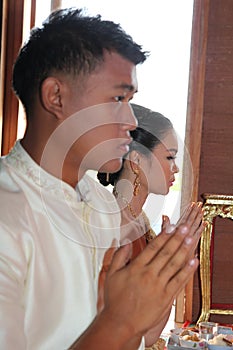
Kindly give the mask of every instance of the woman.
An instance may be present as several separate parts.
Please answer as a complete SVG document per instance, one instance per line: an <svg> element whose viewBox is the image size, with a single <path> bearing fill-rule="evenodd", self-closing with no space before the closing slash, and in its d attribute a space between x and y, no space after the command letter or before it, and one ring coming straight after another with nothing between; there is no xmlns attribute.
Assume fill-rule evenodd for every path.
<svg viewBox="0 0 233 350"><path fill-rule="evenodd" d="M135 130L131 131L132 142L128 153L125 158L122 168L116 173L112 174L98 173L98 178L101 183L106 186L110 184L114 186L113 192L116 197L121 210L122 220L122 239L129 238L133 243L133 253L132 258L136 257L140 251L144 248L147 242L154 237L154 233L150 226L149 221L142 208L150 192L151 193L165 195L168 193L175 180L175 175L179 170L176 164L175 160L178 149L177 137L172 124L170 120L161 114L138 105L132 104L133 110L138 121L138 126ZM164 222L169 228L169 219L164 216ZM137 229L132 230L132 220Z"/></svg>
<svg viewBox="0 0 233 350"><path fill-rule="evenodd" d="M138 126L135 130L131 131L132 143L131 141L129 152L125 155L122 167L117 173L112 174L98 173L97 177L104 186L112 185L114 194L118 202L121 212L122 222L121 220L122 240L127 239L132 240L132 252L131 259L134 259L146 245L148 241L154 238L155 234L151 228L149 221L143 210L143 206L147 198L150 193L162 195L167 195L175 180L175 175L179 170L175 161L178 150L178 145L176 133L170 120L161 114L138 105L132 104L133 111L138 121ZM202 207L201 203L191 203L179 221L179 225L188 216L193 215L193 217L202 217ZM104 268L99 280L99 292L104 279L104 272L111 260L111 252L109 252L103 264ZM146 345L149 346L154 343L157 338L153 329L145 335ZM163 216L163 220L162 225L166 227L167 232L171 232L175 226L171 225L168 216ZM193 230L197 233L202 230L201 226ZM101 305L103 297L99 294L99 305ZM168 314L166 319L160 321L165 325L169 316Z"/></svg>

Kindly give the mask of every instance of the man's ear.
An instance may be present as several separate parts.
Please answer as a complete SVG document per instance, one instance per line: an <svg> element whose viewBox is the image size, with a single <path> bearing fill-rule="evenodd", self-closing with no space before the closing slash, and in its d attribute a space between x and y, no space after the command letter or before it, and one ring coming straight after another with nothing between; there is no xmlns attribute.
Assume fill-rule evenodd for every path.
<svg viewBox="0 0 233 350"><path fill-rule="evenodd" d="M41 102L45 109L59 119L61 118L62 106L62 93L61 84L59 80L53 77L47 77L43 82L41 86Z"/></svg>

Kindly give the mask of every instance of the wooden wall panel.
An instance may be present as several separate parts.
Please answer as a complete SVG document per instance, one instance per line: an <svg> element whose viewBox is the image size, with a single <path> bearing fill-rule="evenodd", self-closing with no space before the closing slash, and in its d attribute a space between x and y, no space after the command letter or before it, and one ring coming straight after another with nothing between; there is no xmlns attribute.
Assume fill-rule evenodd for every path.
<svg viewBox="0 0 233 350"><path fill-rule="evenodd" d="M201 138L203 118L204 93L205 79L206 52L208 32L208 22L209 6L210 0L195 0L194 2L192 32L192 37L190 61L190 73L187 111L186 130L185 143L187 151L184 155L184 164L192 162L192 169L184 166L182 177L182 191L181 208L186 207L190 201L197 201L198 197L198 187L200 164L201 142ZM176 300L176 309L175 320L178 325L182 325L184 321L192 319L193 282L193 279L191 279L184 290L179 294ZM193 179L193 183L189 180Z"/></svg>
<svg viewBox="0 0 233 350"><path fill-rule="evenodd" d="M233 163L231 156L233 149L233 114L223 113L205 113L205 116L203 124L203 136L201 157L200 186L199 193L208 192L206 193L233 194Z"/></svg>

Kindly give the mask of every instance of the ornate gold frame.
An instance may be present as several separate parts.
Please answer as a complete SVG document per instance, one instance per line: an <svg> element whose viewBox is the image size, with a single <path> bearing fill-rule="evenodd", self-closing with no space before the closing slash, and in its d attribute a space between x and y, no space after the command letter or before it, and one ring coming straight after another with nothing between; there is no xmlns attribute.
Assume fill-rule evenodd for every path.
<svg viewBox="0 0 233 350"><path fill-rule="evenodd" d="M233 195L206 194L206 193L202 195L204 202L204 206L203 204L204 214L204 220L208 223L203 232L200 243L200 271L202 299L202 305L201 314L199 318L197 323L209 320L210 314L214 314L233 315L233 310L228 309L226 310L215 309L211 309L211 270L210 261L211 257L210 255L211 241L213 229L213 221L215 217L219 216L223 218L228 218L233 219Z"/></svg>

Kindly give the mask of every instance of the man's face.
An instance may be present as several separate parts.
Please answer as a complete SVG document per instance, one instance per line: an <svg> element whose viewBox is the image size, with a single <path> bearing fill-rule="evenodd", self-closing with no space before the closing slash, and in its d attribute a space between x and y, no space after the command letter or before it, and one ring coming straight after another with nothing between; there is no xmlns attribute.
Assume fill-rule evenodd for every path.
<svg viewBox="0 0 233 350"><path fill-rule="evenodd" d="M128 150L128 145L131 140L129 131L136 127L136 120L129 103L137 89L136 68L134 64L115 53L105 53L105 59L102 65L86 78L83 79L83 85L73 80L69 82L68 86L64 111L64 123L72 121L69 126L65 127L67 137L72 141L68 157L71 162L78 162L78 166L81 174L90 169L99 170L107 172L115 172L121 167L122 157Z"/></svg>

